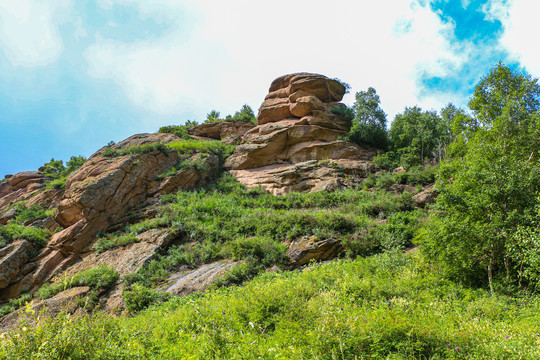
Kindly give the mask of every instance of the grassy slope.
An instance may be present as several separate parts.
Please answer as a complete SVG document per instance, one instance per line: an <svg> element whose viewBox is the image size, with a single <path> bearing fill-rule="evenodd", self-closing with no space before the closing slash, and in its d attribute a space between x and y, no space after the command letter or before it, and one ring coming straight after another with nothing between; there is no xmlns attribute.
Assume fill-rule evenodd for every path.
<svg viewBox="0 0 540 360"><path fill-rule="evenodd" d="M485 290L471 290L444 279L417 258L400 255L383 254L355 260L344 260L312 266L302 271L263 274L242 287L224 288L199 295L176 299L145 311L132 318L116 318L101 314L74 319L64 315L45 322L37 328L21 327L18 332L5 335L0 343L0 355L4 358L54 359L61 358L84 359L341 359L367 358L484 359L539 359L540 302L534 298L491 297Z"/></svg>

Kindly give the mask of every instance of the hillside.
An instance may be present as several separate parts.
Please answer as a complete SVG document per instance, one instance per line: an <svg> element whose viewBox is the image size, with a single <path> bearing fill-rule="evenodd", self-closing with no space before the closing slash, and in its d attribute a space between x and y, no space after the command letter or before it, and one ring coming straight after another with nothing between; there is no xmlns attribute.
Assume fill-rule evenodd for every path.
<svg viewBox="0 0 540 360"><path fill-rule="evenodd" d="M532 109L503 99L491 99L493 108L502 103L503 110L485 126L479 102L470 101L475 118L450 105L439 114L414 107L397 116L389 131L374 88L357 94L353 109L339 103L348 88L342 81L315 74L301 73L282 76L273 81L256 119L248 106L226 120L211 112L205 123L168 126L153 134L137 134L117 143L109 143L87 159L75 156L65 164L54 159L38 170L9 175L0 184L0 297L2 301L0 353L4 358L331 358L538 358L537 286L538 230L540 177L538 163L538 99ZM499 66L489 76L506 71Z"/></svg>

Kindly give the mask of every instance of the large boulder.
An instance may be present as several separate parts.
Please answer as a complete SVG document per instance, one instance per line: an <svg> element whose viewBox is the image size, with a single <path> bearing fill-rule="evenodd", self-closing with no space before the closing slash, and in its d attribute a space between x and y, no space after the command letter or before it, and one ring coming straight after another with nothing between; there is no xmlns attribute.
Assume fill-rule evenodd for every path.
<svg viewBox="0 0 540 360"><path fill-rule="evenodd" d="M366 166L366 161L370 161L376 154L376 150L366 146L360 146L339 138L347 134L352 124L351 119L343 115L344 105L339 103L345 92L345 88L339 81L328 78L322 75L306 73L284 75L273 81L266 97L260 108L257 121L258 125L244 134L241 144L227 160L225 165L238 180L249 187L260 186L275 194L284 194L290 191L316 191L322 188L334 188L342 186L336 184L347 182L351 187L364 179L355 175L355 183L345 179L351 172L357 175L361 173L363 177L367 176L366 170L374 170L371 166ZM339 172L310 162L320 160L350 160L347 164L348 173ZM315 172L315 168L324 170L317 172L318 179L309 175L307 170ZM298 167L302 169L297 177L293 175ZM358 171L350 169L357 165ZM291 178L295 179L291 187Z"/></svg>
<svg viewBox="0 0 540 360"><path fill-rule="evenodd" d="M316 236L305 236L295 240L290 244L286 254L289 259L289 267L296 268L308 264L312 261L323 261L332 259L341 253L342 248L340 240L331 238L327 239L320 239Z"/></svg>

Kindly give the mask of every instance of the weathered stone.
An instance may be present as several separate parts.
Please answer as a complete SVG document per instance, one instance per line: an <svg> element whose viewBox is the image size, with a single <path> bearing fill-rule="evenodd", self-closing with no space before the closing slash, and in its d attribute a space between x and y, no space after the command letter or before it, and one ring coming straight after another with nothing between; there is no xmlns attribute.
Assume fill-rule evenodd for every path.
<svg viewBox="0 0 540 360"><path fill-rule="evenodd" d="M16 190L23 188L31 184L38 183L42 183L45 178L43 175L36 171L24 171L26 172L21 172L14 175L8 180L7 184Z"/></svg>
<svg viewBox="0 0 540 360"><path fill-rule="evenodd" d="M215 122L206 123L189 128L188 127L188 131L190 135L200 137L217 140L222 140L229 136L234 135L241 137L249 130L256 126L253 123L245 122L217 121Z"/></svg>
<svg viewBox="0 0 540 360"><path fill-rule="evenodd" d="M259 110L257 119L259 126L266 123L273 122L293 117L290 108L291 104L287 98L272 98L264 101Z"/></svg>
<svg viewBox="0 0 540 360"><path fill-rule="evenodd" d="M294 241L290 244L286 254L290 261L290 267L295 268L307 264L311 261L321 261L333 259L335 257L341 252L342 248L339 239L320 239L316 236L305 236Z"/></svg>
<svg viewBox="0 0 540 360"><path fill-rule="evenodd" d="M297 98L295 102L290 105L290 110L293 115L300 118L313 113L314 110L320 109L324 109L324 104L317 97L313 96L306 96Z"/></svg>
<svg viewBox="0 0 540 360"><path fill-rule="evenodd" d="M128 218L128 214L157 196L181 188L189 189L206 181L206 175L217 170L219 163L215 155L209 155L202 159L195 155L191 160L201 160L206 168L206 172L202 172L193 167L178 172L174 175L157 181L157 176L169 170L181 160L177 151L157 150L143 153L113 157L102 156L107 148L102 148L91 157L67 179L64 197L57 207L55 220L66 229L54 234L46 247L42 249L35 261L36 269L15 284L11 285L0 294L2 298L16 297L22 291L35 291L43 282L48 281L57 273L79 260L82 252L87 248L95 234L125 224ZM173 134L137 134L110 147L114 150L156 143L166 143L180 139Z"/></svg>
<svg viewBox="0 0 540 360"><path fill-rule="evenodd" d="M261 187L266 191L275 195L284 195L293 191L297 192L330 191L358 186L368 175L374 171L375 167L370 161L346 160L337 160L317 161L313 160L292 165L290 164L276 164L263 167L241 170L231 170L230 172L242 183L249 188Z"/></svg>
<svg viewBox="0 0 540 360"><path fill-rule="evenodd" d="M167 248L170 244L178 238L178 234L174 231L158 229L152 229L143 233L136 235L138 241L130 244L109 249L101 253L91 251L91 245L81 255L81 259L72 265L62 273L62 277L70 277L80 272L99 266L105 266L114 269L121 277L138 272L145 264L155 256L157 252Z"/></svg>
<svg viewBox="0 0 540 360"><path fill-rule="evenodd" d="M435 190L435 186L434 184L425 188L421 191L415 195L414 194L413 199L416 203L418 207L423 208L427 205L430 204L434 203L439 193Z"/></svg>
<svg viewBox="0 0 540 360"><path fill-rule="evenodd" d="M316 191L322 188L340 188L342 184L357 185L361 180L355 174L354 181L340 179L345 176L343 172L331 171L323 166L318 173L324 178L316 179L303 172L304 179L294 175L289 166L316 160L340 160L369 161L377 154L375 149L365 146L361 146L342 140L338 140L340 136L346 135L352 124L350 119L342 116L343 112L338 109L346 105L335 102L341 100L345 90L341 83L321 75L306 73L286 75L276 79L270 87L270 91L259 110L258 125L245 133L241 144L236 149L233 155L228 158L225 165L243 184L250 187L260 185L267 190L275 194L281 194L293 191ZM366 177L364 163L355 163ZM311 164L299 168L309 168L315 172L317 165Z"/></svg>
<svg viewBox="0 0 540 360"><path fill-rule="evenodd" d="M180 296L184 296L197 291L202 292L217 279L220 277L237 264L237 262L229 261L219 261L213 263L204 265L195 270L186 270L171 275L166 281L166 286L161 287L159 290L174 294Z"/></svg>
<svg viewBox="0 0 540 360"><path fill-rule="evenodd" d="M10 284L16 279L24 265L30 258L34 249L31 243L25 240L19 240L7 245L0 249L0 289L7 287Z"/></svg>

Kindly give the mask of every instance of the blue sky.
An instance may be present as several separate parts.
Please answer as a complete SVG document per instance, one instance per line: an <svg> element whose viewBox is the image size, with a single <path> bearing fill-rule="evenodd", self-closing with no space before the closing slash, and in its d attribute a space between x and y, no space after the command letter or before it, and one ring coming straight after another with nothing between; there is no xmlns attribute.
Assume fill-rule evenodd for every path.
<svg viewBox="0 0 540 360"><path fill-rule="evenodd" d="M19 0L0 4L0 176L37 168L52 158L67 160L73 155L88 156L111 140L118 141L136 133L157 131L161 126L182 123L189 119L202 121L210 110L215 109L224 115L236 112L245 102L257 111L272 80L282 74L301 71L315 72L342 79L352 86L352 93L374 86L390 119L409 105L438 110L449 102L465 107L474 86L498 61L526 70L535 77L540 76L540 52L532 42L539 5L527 0L383 0L379 1L337 0L329 4L303 0L275 0L271 2L199 0ZM343 100L350 105L354 100L351 93Z"/></svg>

